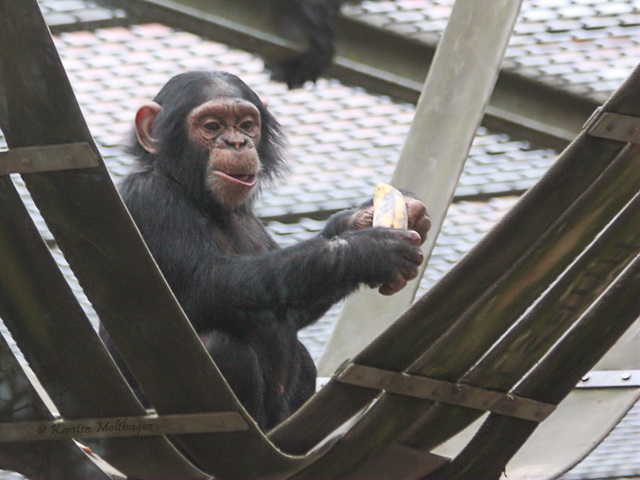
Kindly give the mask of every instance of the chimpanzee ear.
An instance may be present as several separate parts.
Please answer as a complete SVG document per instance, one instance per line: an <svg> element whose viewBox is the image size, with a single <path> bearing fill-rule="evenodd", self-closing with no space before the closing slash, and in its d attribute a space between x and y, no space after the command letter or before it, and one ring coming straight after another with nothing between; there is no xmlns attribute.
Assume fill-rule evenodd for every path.
<svg viewBox="0 0 640 480"><path fill-rule="evenodd" d="M162 107L158 104L154 102L150 102L140 107L136 114L135 121L135 129L137 138L141 146L148 152L153 154L157 153L158 147L158 141L152 134L153 128L153 124Z"/></svg>

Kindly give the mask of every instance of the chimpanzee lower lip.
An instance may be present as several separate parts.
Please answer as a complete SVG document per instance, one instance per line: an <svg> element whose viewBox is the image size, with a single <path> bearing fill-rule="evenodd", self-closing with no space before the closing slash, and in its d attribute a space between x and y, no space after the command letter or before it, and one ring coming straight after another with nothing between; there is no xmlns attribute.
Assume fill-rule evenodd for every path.
<svg viewBox="0 0 640 480"><path fill-rule="evenodd" d="M254 187L257 182L257 174L227 174L223 172L219 171L215 171L214 174L229 181L238 185L244 186L250 188Z"/></svg>

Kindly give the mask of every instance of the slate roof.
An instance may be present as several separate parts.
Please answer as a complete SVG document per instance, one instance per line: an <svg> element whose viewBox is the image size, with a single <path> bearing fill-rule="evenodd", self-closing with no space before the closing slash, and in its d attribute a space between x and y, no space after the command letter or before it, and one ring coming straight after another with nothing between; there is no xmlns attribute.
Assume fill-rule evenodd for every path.
<svg viewBox="0 0 640 480"><path fill-rule="evenodd" d="M39 0L39 4L42 11L50 28L58 31L67 29L76 30L94 28L98 26L104 27L109 25L128 24L129 20L127 14L122 9L108 8L98 5L94 0Z"/></svg>
<svg viewBox="0 0 640 480"><path fill-rule="evenodd" d="M561 89L602 102L621 82L637 64L640 44L640 19L638 2L623 0L524 0L518 21L506 52L503 68ZM454 0L385 0L381 1L365 1L358 5L346 5L344 9L345 14L429 44L437 43L450 15Z"/></svg>
<svg viewBox="0 0 640 480"><path fill-rule="evenodd" d="M370 195L376 182L389 180L413 116L413 107L327 78L294 92L270 80L259 57L160 24L132 25L123 10L106 8L90 0L40 0L43 9L87 122L116 181L130 169L130 160L119 151L139 103L154 96L169 77L181 71L197 69L223 69L239 75L263 97L289 133L292 169L285 185L279 185L275 191L265 191L258 208L278 242L285 245L313 236L325 222L308 218L326 218L331 212L357 204ZM507 54L505 68L601 102L628 74L638 60L639 7L635 1L587 0L526 0ZM558 155L553 149L536 149L526 141L480 127L468 161L421 286L421 293L430 287L514 205L519 195L539 178ZM446 23L453 0L386 0L345 7L346 14L431 44L436 42ZM640 430L640 410L637 404L611 435L584 461L563 478L572 480L640 476L637 442ZM317 359L336 319L337 306L323 319L303 332L301 338ZM93 321L97 320L59 252L53 252ZM34 206L29 208L46 238L52 240ZM19 178L13 177L21 192L28 196ZM17 478L0 472L0 479Z"/></svg>

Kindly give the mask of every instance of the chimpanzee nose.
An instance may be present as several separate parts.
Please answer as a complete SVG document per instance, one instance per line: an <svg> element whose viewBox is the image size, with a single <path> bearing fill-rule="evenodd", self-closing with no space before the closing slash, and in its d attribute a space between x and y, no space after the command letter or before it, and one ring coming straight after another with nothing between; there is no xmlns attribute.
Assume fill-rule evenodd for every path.
<svg viewBox="0 0 640 480"><path fill-rule="evenodd" d="M240 149L244 147L247 143L247 140L243 138L238 136L239 137L230 137L224 138L224 140L225 144L236 149Z"/></svg>

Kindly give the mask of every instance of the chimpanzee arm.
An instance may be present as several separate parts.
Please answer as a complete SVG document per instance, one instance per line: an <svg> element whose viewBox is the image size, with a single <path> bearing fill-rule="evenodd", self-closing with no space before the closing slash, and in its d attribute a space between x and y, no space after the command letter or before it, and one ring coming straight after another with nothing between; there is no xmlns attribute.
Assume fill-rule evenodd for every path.
<svg viewBox="0 0 640 480"><path fill-rule="evenodd" d="M165 181L147 178L145 187L133 195L131 189L133 182L123 189L123 195L135 220L159 266L196 329L219 328L245 333L255 331L255 322L263 322L267 319L292 319L301 327L313 321L331 305L364 284L393 283L399 276L408 279L416 275L422 255L416 245L416 233L381 229L367 229L351 232L329 239L318 237L287 248L247 255L231 255L220 248L235 231L212 230L211 222L188 200L178 195ZM256 237L266 236L261 226L259 231L246 231L241 234Z"/></svg>
<svg viewBox="0 0 640 480"><path fill-rule="evenodd" d="M230 256L212 257L203 250L186 252L180 261L176 259L190 283L180 297L195 326L229 328L229 320L233 319L233 328L255 331L254 321L262 321L266 318L292 320L301 328L314 321L328 308L363 284L393 283L401 270L405 276L416 276L411 271L421 262L422 256L410 239L409 233L384 229L369 229L349 233L331 240L318 237L293 246L253 256ZM211 325L219 320L223 324Z"/></svg>

